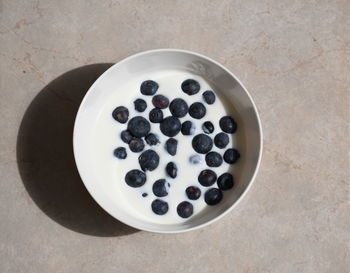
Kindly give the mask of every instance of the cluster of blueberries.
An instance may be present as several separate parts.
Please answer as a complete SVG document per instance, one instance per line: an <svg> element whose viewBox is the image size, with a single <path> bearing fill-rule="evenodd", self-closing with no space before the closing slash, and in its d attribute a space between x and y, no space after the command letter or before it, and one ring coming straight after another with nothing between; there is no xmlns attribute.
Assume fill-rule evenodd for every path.
<svg viewBox="0 0 350 273"><path fill-rule="evenodd" d="M177 98L169 102L168 98L160 94L155 95L159 87L157 83L148 79L141 84L140 90L143 95L153 96L152 103L154 107L149 113L149 121L141 116L136 116L129 119L129 110L123 106L116 107L112 114L113 118L123 124L127 123L127 130L122 131L120 137L128 145L130 150L135 153L142 152L138 159L141 170L137 169L130 170L125 177L125 182L131 187L142 187L146 181L146 171L154 171L159 166L159 156L154 150L150 149L143 151L145 147L145 142L151 146L160 143L158 136L150 132L150 122L159 124L160 130L165 136L169 137L164 146L168 153L172 156L176 155L178 141L174 137L180 132L184 135L193 135L195 131L194 124L189 120L182 123L178 120L188 114L195 119L202 119L206 113L206 107L200 102L195 102L188 107L187 103L181 98ZM229 142L229 134L234 134L238 126L231 116L223 116L218 123L222 131L215 136L213 141L209 135L214 131L214 125L209 121L204 122L202 126L203 133L194 136L192 140L192 147L198 154L205 154L206 164L210 167L219 167L224 161L229 164L233 164L239 159L240 155L236 149L229 148L224 152L223 156L212 150L214 144L221 149L225 148ZM231 174L225 173L218 177L214 171L206 169L199 174L198 181L203 186L208 187L217 182L218 188L212 188L206 191L204 199L208 205L215 205L221 201L223 195L221 191L233 188L234 182ZM160 179L154 182L152 189L155 196L162 197L167 196L170 185L165 179ZM198 93L200 89L199 83L192 79L187 79L181 84L182 91L188 95L193 95ZM193 205L189 202L185 201L176 206L179 217L188 218L193 214ZM155 199L151 206L154 213L158 215L164 215L168 210L168 203L159 199ZM190 186L185 190L187 197L191 200L197 200L201 195L201 190L195 186ZM165 170L169 177L173 178L177 177L177 165L173 162L168 162ZM203 93L203 99L209 105L213 104L216 98L213 91L208 90ZM134 106L136 111L143 112L147 107L146 101L142 99L135 99ZM127 151L123 146L114 150L115 157L122 159L127 158ZM196 164L200 162L200 156L196 155L189 158L191 163ZM168 107L172 115L164 118L162 110ZM148 196L144 192L143 197Z"/></svg>

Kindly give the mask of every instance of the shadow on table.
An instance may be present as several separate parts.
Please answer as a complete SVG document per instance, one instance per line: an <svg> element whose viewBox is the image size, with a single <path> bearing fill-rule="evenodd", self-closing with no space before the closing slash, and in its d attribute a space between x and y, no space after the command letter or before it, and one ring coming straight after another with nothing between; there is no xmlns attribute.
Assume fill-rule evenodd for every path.
<svg viewBox="0 0 350 273"><path fill-rule="evenodd" d="M42 211L55 221L72 230L82 233L97 236L121 236L137 232L137 230L117 221L103 210L91 197L84 186L78 173L73 156L72 139L73 125L78 108L85 94L94 81L113 64L96 64L84 66L67 72L51 82L35 97L26 111L19 129L17 141L17 159L19 171L25 187L32 198Z"/></svg>

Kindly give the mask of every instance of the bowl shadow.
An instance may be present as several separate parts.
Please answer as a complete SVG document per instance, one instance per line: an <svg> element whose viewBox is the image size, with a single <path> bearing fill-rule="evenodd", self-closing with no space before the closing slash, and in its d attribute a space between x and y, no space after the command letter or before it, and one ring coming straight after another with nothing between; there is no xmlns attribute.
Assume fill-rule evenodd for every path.
<svg viewBox="0 0 350 273"><path fill-rule="evenodd" d="M43 212L56 222L67 228L80 233L96 236L121 236L131 234L139 231L116 220L102 209L93 199L87 191L80 177L75 164L72 145L73 129L76 114L83 98L89 88L99 76L113 64L109 63L100 63L80 67L65 73L54 80L41 90L31 103L25 113L20 126L17 139L17 163L24 186L33 200Z"/></svg>

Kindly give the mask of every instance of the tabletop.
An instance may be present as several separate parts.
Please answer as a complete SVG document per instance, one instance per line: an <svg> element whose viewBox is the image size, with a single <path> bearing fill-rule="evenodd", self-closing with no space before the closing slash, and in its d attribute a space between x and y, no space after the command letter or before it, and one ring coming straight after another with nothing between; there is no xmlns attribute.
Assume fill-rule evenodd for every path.
<svg viewBox="0 0 350 273"><path fill-rule="evenodd" d="M321 1L235 0L151 1L131 0L24 1L0 0L0 183L0 271L4 273L89 272L215 273L238 272L248 273L297 272L349 272L350 264L349 243L350 239L349 190L350 164L349 156L350 106L350 2L345 0ZM255 101L261 117L264 136L264 148L261 166L253 187L236 208L221 220L204 228L186 233L169 235L138 231L115 220L101 209L92 199L83 186L76 169L72 152L71 140L74 117L84 94L97 77L114 63L134 53L157 48L175 48L191 50L206 55L223 64L241 79Z"/></svg>

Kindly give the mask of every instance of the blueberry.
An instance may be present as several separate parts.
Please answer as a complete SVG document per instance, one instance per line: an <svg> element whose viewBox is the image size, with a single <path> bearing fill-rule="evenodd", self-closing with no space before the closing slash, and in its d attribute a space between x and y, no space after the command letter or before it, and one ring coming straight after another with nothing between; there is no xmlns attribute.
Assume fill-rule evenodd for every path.
<svg viewBox="0 0 350 273"><path fill-rule="evenodd" d="M198 155L194 155L190 156L189 161L191 161L189 162L193 164L197 164L201 163L202 159L201 159L200 155L196 154Z"/></svg>
<svg viewBox="0 0 350 273"><path fill-rule="evenodd" d="M219 189L224 190L228 190L232 188L233 188L234 184L234 180L232 175L229 173L225 173L221 175L220 175L218 179L217 184L219 188Z"/></svg>
<svg viewBox="0 0 350 273"><path fill-rule="evenodd" d="M152 98L152 102L155 107L160 109L164 109L168 107L169 105L169 99L166 97L162 95L156 95Z"/></svg>
<svg viewBox="0 0 350 273"><path fill-rule="evenodd" d="M193 213L193 206L190 202L184 201L180 203L179 204L177 207L177 212L179 216L183 218L187 218L191 216Z"/></svg>
<svg viewBox="0 0 350 273"><path fill-rule="evenodd" d="M173 162L169 162L166 166L166 173L172 178L176 178L177 174L177 165Z"/></svg>
<svg viewBox="0 0 350 273"><path fill-rule="evenodd" d="M206 154L205 160L208 166L211 167L218 167L222 164L223 160L220 154L216 152L212 151L214 152L208 152L210 153Z"/></svg>
<svg viewBox="0 0 350 273"><path fill-rule="evenodd" d="M144 149L145 145L143 140L139 138L133 138L129 143L129 147L131 151L137 153L137 152L141 152Z"/></svg>
<svg viewBox="0 0 350 273"><path fill-rule="evenodd" d="M214 130L214 125L211 123L213 122L207 121L205 122L204 122L202 126L202 131L203 129L204 133L209 134L213 132Z"/></svg>
<svg viewBox="0 0 350 273"><path fill-rule="evenodd" d="M142 193L142 197L147 197L149 195L146 193Z"/></svg>
<svg viewBox="0 0 350 273"><path fill-rule="evenodd" d="M127 108L123 106L118 106L120 107L115 108L113 112L112 113L113 118L119 122L122 123L126 123L128 119L129 115L129 112Z"/></svg>
<svg viewBox="0 0 350 273"><path fill-rule="evenodd" d="M160 123L163 119L163 113L161 109L155 108L151 110L149 114L149 120L153 123Z"/></svg>
<svg viewBox="0 0 350 273"><path fill-rule="evenodd" d="M208 136L204 134L197 134L192 140L192 146L194 150L198 153L205 154L209 152L212 148L213 147L213 143L212 139Z"/></svg>
<svg viewBox="0 0 350 273"><path fill-rule="evenodd" d="M198 187L194 186L190 186L186 188L186 193L187 197L191 200L195 200L199 199L199 198L201 195L201 191Z"/></svg>
<svg viewBox="0 0 350 273"><path fill-rule="evenodd" d="M178 142L177 140L173 138L170 138L166 141L165 146L165 147L169 154L173 156L176 155L177 150L177 146Z"/></svg>
<svg viewBox="0 0 350 273"><path fill-rule="evenodd" d="M167 184L165 179L158 179L160 180L155 181L152 187L153 192L155 196L159 197L163 197L168 195L168 191L167 186L169 184Z"/></svg>
<svg viewBox="0 0 350 273"><path fill-rule="evenodd" d="M151 80L147 80L143 82L142 83L140 89L141 93L144 95L154 95L157 91L159 87L157 83Z"/></svg>
<svg viewBox="0 0 350 273"><path fill-rule="evenodd" d="M221 148L225 148L228 145L229 141L229 137L226 133L220 132L222 133L218 133L214 138L214 142L217 147L223 149Z"/></svg>
<svg viewBox="0 0 350 273"><path fill-rule="evenodd" d="M225 116L221 118L219 122L220 127L224 132L229 133L231 134L235 132L237 128L237 125L233 118L229 116Z"/></svg>
<svg viewBox="0 0 350 273"><path fill-rule="evenodd" d="M140 187L144 185L146 181L146 174L141 171L137 169L133 169L127 173L125 177L125 181L130 187L134 187L135 188Z"/></svg>
<svg viewBox="0 0 350 273"><path fill-rule="evenodd" d="M217 178L217 176L215 172L209 169L208 169L201 171L198 177L198 180L201 185L207 187L212 185L216 182Z"/></svg>
<svg viewBox="0 0 350 273"><path fill-rule="evenodd" d="M140 112L144 112L147 107L147 104L145 100L141 99L136 99L134 102L134 106L136 111Z"/></svg>
<svg viewBox="0 0 350 273"><path fill-rule="evenodd" d="M190 121L186 121L184 122L183 122L181 127L181 131L183 135L193 135L195 132L195 125Z"/></svg>
<svg viewBox="0 0 350 273"><path fill-rule="evenodd" d="M156 144L160 143L158 136L152 133L151 133L149 134L145 137L145 139L146 143L152 146L154 145L158 145Z"/></svg>
<svg viewBox="0 0 350 273"><path fill-rule="evenodd" d="M114 156L120 159L125 159L127 156L126 149L123 147L118 147L120 148L116 148L114 151Z"/></svg>
<svg viewBox="0 0 350 273"><path fill-rule="evenodd" d="M143 137L147 135L149 133L150 129L150 123L144 118L140 116L136 116L129 120L127 128L134 137Z"/></svg>
<svg viewBox="0 0 350 273"><path fill-rule="evenodd" d="M185 116L188 112L188 106L186 102L183 99L179 98L175 98L170 104L169 109L173 116L180 118Z"/></svg>
<svg viewBox="0 0 350 273"><path fill-rule="evenodd" d="M120 135L123 142L129 144L129 143L132 139L133 137L129 131L128 130L124 130L120 133L122 134Z"/></svg>
<svg viewBox="0 0 350 273"><path fill-rule="evenodd" d="M212 189L207 190L204 195L204 199L207 204L212 206L217 204L222 200L223 196L223 195L220 189L214 188L210 188Z"/></svg>
<svg viewBox="0 0 350 273"><path fill-rule="evenodd" d="M240 157L240 153L235 149L227 149L224 154L223 157L226 163L233 164L237 162Z"/></svg>
<svg viewBox="0 0 350 273"><path fill-rule="evenodd" d="M189 111L190 116L196 119L200 119L204 117L206 113L206 109L204 105L203 104L199 102L195 102L190 106Z"/></svg>
<svg viewBox="0 0 350 273"><path fill-rule="evenodd" d="M203 97L205 102L210 105L214 103L216 98L214 92L210 90L208 90L203 93Z"/></svg>
<svg viewBox="0 0 350 273"><path fill-rule="evenodd" d="M168 203L159 199L156 199L152 202L151 207L153 212L158 215L163 215L167 213L169 208Z"/></svg>
<svg viewBox="0 0 350 273"><path fill-rule="evenodd" d="M200 88L200 84L195 80L191 79L186 79L181 85L182 91L189 95L193 95L199 92Z"/></svg>
<svg viewBox="0 0 350 273"><path fill-rule="evenodd" d="M181 123L178 118L171 116L170 116L166 118L160 123L160 129L163 134L169 137L171 137L175 136L180 132L181 128Z"/></svg>
<svg viewBox="0 0 350 273"><path fill-rule="evenodd" d="M140 155L138 159L140 166L143 171L152 171L156 169L158 167L159 163L159 157L157 153L153 150L146 150Z"/></svg>

